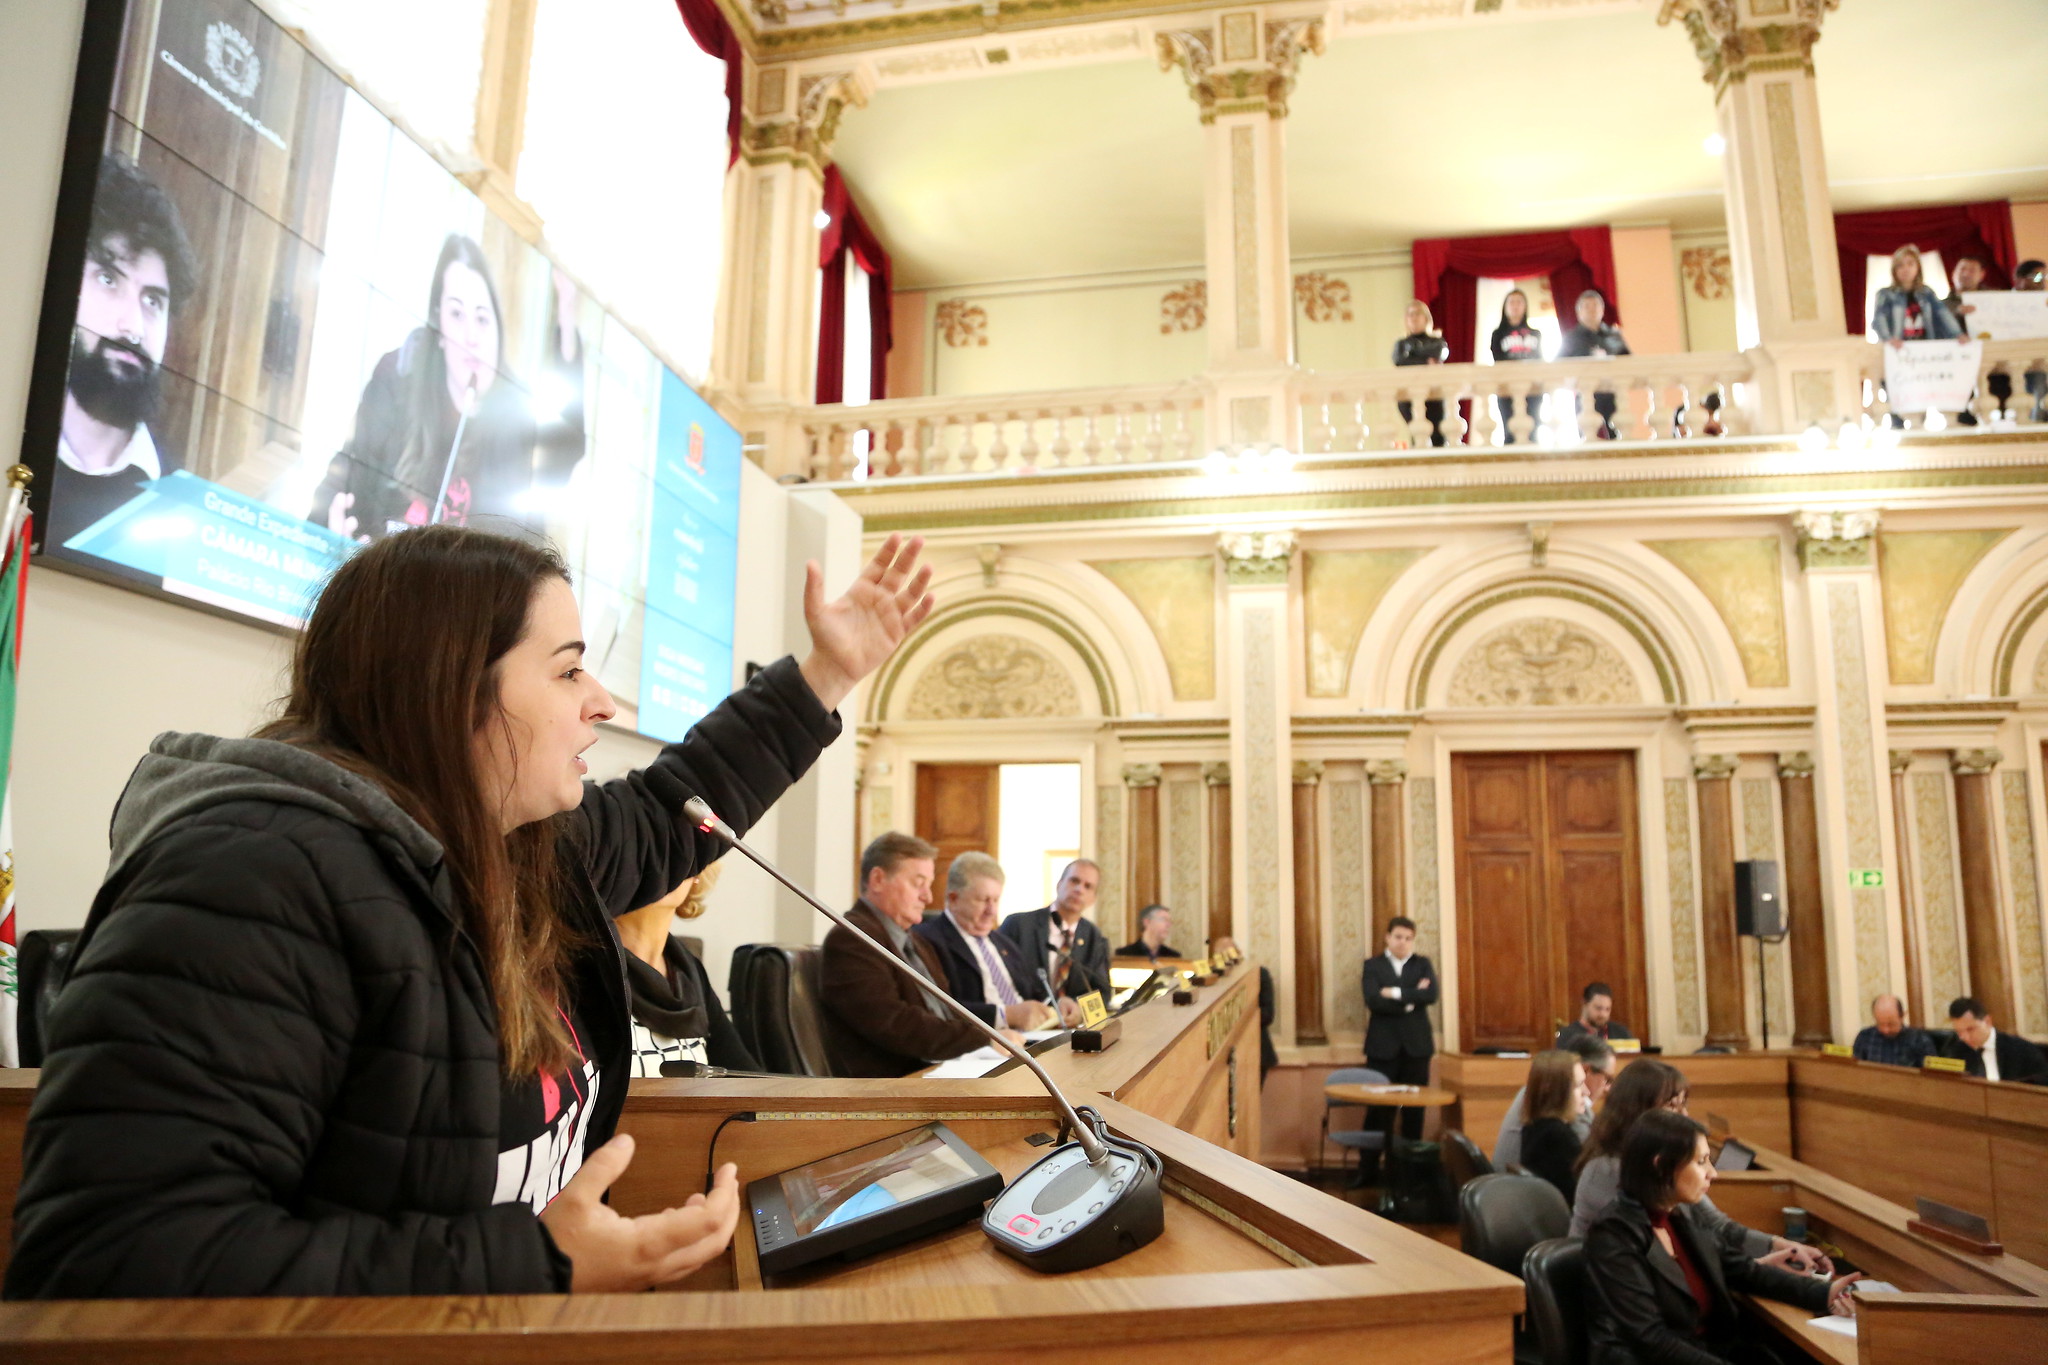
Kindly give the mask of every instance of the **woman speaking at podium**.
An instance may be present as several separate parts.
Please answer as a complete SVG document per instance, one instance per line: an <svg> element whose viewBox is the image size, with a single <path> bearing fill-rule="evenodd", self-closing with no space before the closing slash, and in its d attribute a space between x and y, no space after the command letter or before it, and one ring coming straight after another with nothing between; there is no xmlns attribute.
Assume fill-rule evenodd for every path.
<svg viewBox="0 0 2048 1365"><path fill-rule="evenodd" d="M729 1242L739 1207L733 1168L681 1208L625 1219L601 1201L633 1155L630 1137L612 1137L627 1089L630 1039L626 978L610 916L655 899L724 850L655 798L643 771L600 785L584 781L584 755L614 707L582 662L578 609L560 558L523 541L445 525L408 531L371 545L337 570L298 641L280 717L250 739L164 734L136 769L113 816L113 857L50 1024L46 1063L28 1121L7 1298L518 1293L635 1290L676 1279L712 1258ZM835 707L931 610L917 543L891 538L845 596L827 604L815 563L803 589L812 653L768 667L653 762L739 827L753 824L839 732Z"/></svg>

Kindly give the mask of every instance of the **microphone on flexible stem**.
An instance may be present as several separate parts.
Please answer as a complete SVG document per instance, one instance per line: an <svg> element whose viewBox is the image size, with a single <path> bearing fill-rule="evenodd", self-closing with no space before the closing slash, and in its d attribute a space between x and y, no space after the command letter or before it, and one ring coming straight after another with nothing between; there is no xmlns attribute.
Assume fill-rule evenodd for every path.
<svg viewBox="0 0 2048 1365"><path fill-rule="evenodd" d="M1043 1272L1068 1271L1105 1263L1151 1242L1163 1231L1162 1161L1144 1145L1108 1134L1106 1124L1093 1108L1072 1106L1035 1057L927 980L901 958L788 877L748 845L697 796L682 802L682 815L700 831L714 835L754 863L784 887L873 950L885 961L1028 1068L1053 1100L1076 1141L1062 1143L1016 1178L991 1202L983 1218L984 1233L1005 1253ZM657 797L681 793L681 783L667 771L651 767L642 773Z"/></svg>
<svg viewBox="0 0 2048 1365"><path fill-rule="evenodd" d="M465 388L466 401L458 416L458 423L452 440L430 519L430 524L439 524L442 519L442 509L452 477L453 467L459 452L470 409L476 401L476 382L473 376Z"/></svg>

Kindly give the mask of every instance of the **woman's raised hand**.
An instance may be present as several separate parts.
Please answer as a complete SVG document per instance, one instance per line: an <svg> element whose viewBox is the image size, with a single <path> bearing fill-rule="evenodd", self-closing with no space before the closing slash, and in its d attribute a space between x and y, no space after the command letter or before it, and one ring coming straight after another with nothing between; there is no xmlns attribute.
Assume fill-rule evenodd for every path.
<svg viewBox="0 0 2048 1365"><path fill-rule="evenodd" d="M927 590L933 571L917 562L923 546L922 538L891 535L844 595L828 604L824 599L823 572L815 561L807 563L803 606L814 649L799 668L825 709L834 710L858 682L878 667L930 612L934 604Z"/></svg>
<svg viewBox="0 0 2048 1365"><path fill-rule="evenodd" d="M638 1217L625 1217L603 1202L603 1195L627 1168L634 1152L634 1138L621 1133L592 1153L540 1217L558 1247L572 1262L571 1292L636 1292L678 1280L715 1258L730 1243L737 1221L740 1201L734 1164L720 1166L709 1195L691 1194L684 1206Z"/></svg>

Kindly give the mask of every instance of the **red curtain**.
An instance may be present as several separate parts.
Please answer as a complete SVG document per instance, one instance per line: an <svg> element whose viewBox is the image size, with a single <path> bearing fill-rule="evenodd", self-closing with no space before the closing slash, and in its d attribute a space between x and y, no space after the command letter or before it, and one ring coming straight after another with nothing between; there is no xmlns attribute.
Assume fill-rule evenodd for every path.
<svg viewBox="0 0 2048 1365"><path fill-rule="evenodd" d="M826 168L822 207L830 220L820 233L820 302L815 402L821 405L839 403L844 399L844 370L846 261L849 255L868 273L871 347L870 398L886 397L886 361L893 341L890 257L861 215L836 164Z"/></svg>
<svg viewBox="0 0 2048 1365"><path fill-rule="evenodd" d="M727 129L729 146L729 165L738 159L741 129L742 108L743 49L731 25L714 0L675 0L686 28L701 50L724 61L726 65L725 92L728 103Z"/></svg>
<svg viewBox="0 0 2048 1365"><path fill-rule="evenodd" d="M1480 278L1518 278L1547 274L1562 325L1569 326L1573 301L1587 288L1598 288L1607 300L1607 321L1619 324L1610 229L1604 227L1452 239L1417 239L1411 248L1415 297L1428 305L1448 345L1451 363L1470 362L1474 357L1477 283Z"/></svg>
<svg viewBox="0 0 2048 1365"><path fill-rule="evenodd" d="M2009 200L1979 203L1839 214L1833 218L1848 334L1860 337L1866 332L1865 300L1867 256L1888 255L1909 243L1924 251L1939 251L1950 268L1960 255L1976 256L1986 267L1986 289L2009 289L2017 258Z"/></svg>

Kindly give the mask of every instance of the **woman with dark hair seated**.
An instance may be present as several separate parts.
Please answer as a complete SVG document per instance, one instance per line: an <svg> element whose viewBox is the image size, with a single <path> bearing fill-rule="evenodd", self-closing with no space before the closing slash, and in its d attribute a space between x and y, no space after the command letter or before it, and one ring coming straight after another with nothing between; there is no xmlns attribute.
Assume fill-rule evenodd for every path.
<svg viewBox="0 0 2048 1365"><path fill-rule="evenodd" d="M1794 1273L1758 1263L1721 1242L1697 1223L1693 1213L1715 1178L1705 1129L1684 1115L1658 1109L1641 1116L1628 1131L1621 1159L1621 1193L1588 1234L1585 1247L1588 1323L1593 1365L1718 1365L1722 1362L1773 1362L1779 1358L1745 1324L1730 1292L1737 1290L1789 1302L1814 1315L1854 1315L1853 1274L1831 1279Z"/></svg>
<svg viewBox="0 0 2048 1365"><path fill-rule="evenodd" d="M1524 1102L1526 1122L1521 1136L1521 1163L1527 1171L1550 1182L1563 1196L1568 1206L1574 1200L1577 1183L1575 1163L1583 1144L1571 1124L1588 1105L1584 1066L1573 1052L1559 1050L1538 1052L1532 1061Z"/></svg>
<svg viewBox="0 0 2048 1365"><path fill-rule="evenodd" d="M680 936L669 933L675 919L695 919L705 912L707 895L721 873L721 864L713 864L663 897L612 919L624 950L633 1031L632 1076L658 1079L663 1063L688 1061L738 1071L760 1071L760 1065L729 1017L701 961Z"/></svg>

